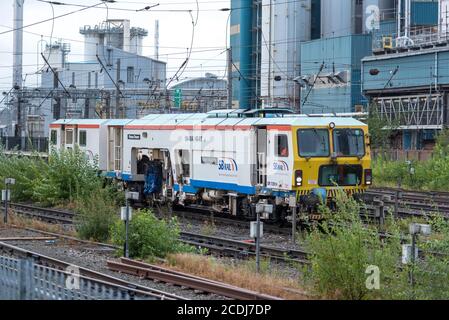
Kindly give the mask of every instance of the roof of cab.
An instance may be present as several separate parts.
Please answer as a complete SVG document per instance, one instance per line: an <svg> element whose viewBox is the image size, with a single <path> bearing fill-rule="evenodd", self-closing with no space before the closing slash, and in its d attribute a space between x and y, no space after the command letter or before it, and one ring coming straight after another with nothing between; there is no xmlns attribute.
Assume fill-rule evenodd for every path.
<svg viewBox="0 0 449 320"><path fill-rule="evenodd" d="M51 124L58 125L68 124L74 119L60 119L58 120L51 123Z"/></svg>
<svg viewBox="0 0 449 320"><path fill-rule="evenodd" d="M219 128L230 127L241 128L255 126L294 126L317 127L326 127L333 122L337 127L346 126L353 126L364 127L368 125L356 119L348 117L328 116L318 117L320 116L294 115L287 115L280 117L229 117L225 115L232 114L230 110L219 110L207 113L159 114L151 114L140 119L61 119L51 123L54 125L100 125L134 127L145 126L162 126L174 128L178 126L198 126L211 127L218 126ZM236 110L235 114L241 114L241 110Z"/></svg>
<svg viewBox="0 0 449 320"><path fill-rule="evenodd" d="M107 119L61 119L51 123L54 124L62 124L81 125L101 125L111 120Z"/></svg>
<svg viewBox="0 0 449 320"><path fill-rule="evenodd" d="M126 125L133 126L143 126L147 125L158 126L236 126L295 126L318 127L326 127L333 122L337 127L344 126L367 126L366 124L356 119L347 117L309 117L305 115L301 115L280 117L260 118L256 117L252 118L242 117L244 118L228 117L211 117L211 113L198 113L196 114L167 114L161 117L149 117L131 121Z"/></svg>
<svg viewBox="0 0 449 320"><path fill-rule="evenodd" d="M105 124L108 126L125 126L129 123L133 121L133 119L111 119Z"/></svg>

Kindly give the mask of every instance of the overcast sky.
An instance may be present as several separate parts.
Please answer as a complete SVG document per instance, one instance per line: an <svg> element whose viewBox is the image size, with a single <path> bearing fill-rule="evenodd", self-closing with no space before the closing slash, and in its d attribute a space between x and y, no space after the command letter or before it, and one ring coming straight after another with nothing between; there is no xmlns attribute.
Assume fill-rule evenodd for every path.
<svg viewBox="0 0 449 320"><path fill-rule="evenodd" d="M108 4L109 10L102 4L97 8L93 8L54 20L54 27L52 21L29 27L24 29L24 77L27 72L26 86L35 86L38 54L41 50L38 42L43 34L45 41L49 42L53 27L53 41L60 39L71 44L71 52L69 56L69 61L82 61L84 52L83 37L79 32L79 28L85 25L95 25L106 19L108 10L110 19L130 19L132 27L141 27L149 30L149 35L143 41L143 55L154 57L154 20L159 19L160 39L160 60L167 62L167 70L169 78L176 72L187 56L187 50L190 46L192 31L192 19L188 12L166 12L161 10L192 10L193 19L196 20L197 8L195 0L163 0L150 2L142 0L118 0L113 4ZM224 75L226 63L226 55L224 51L227 43L226 28L228 22L229 12L219 10L230 7L230 1L216 0L198 0L199 6L199 14L195 32L193 50L189 64L181 78L200 76L207 72ZM13 32L0 35L0 87L2 91L10 89L12 84L13 44ZM36 0L25 0L24 11L24 26L47 19L52 18L52 5ZM0 0L0 33L11 30L13 25L13 0ZM55 16L81 9L80 7L54 5ZM65 3L83 5L93 5L102 1L96 0L57 0ZM161 4L148 11L136 12L134 11L157 3ZM131 10L113 10L114 8Z"/></svg>

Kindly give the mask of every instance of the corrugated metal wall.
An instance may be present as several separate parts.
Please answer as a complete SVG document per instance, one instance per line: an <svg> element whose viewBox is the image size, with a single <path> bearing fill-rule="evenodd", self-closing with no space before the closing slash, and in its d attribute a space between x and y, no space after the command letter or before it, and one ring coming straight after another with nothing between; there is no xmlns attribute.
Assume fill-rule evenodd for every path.
<svg viewBox="0 0 449 320"><path fill-rule="evenodd" d="M346 85L324 84L317 82L311 91L307 99L307 102L303 104L301 111L303 113L353 112L356 105L367 103L361 93L361 59L366 56L371 54L371 35L367 34L365 35L354 35L329 39L321 39L303 43L301 49L302 53L301 64L301 71L302 75L315 75L319 73L320 66L324 61L324 67L320 75L343 71L347 71L349 76L349 81ZM310 89L310 87L301 88L301 98L304 100Z"/></svg>
<svg viewBox="0 0 449 320"><path fill-rule="evenodd" d="M438 25L438 6L439 4L437 0L431 0L429 1L413 1L412 3L411 20L412 26L419 26L417 25L426 26Z"/></svg>
<svg viewBox="0 0 449 320"><path fill-rule="evenodd" d="M424 52L420 51L412 53L397 55L389 55L377 57L366 58L363 63L363 90L383 90L389 79L392 79L388 85L388 89L405 89L415 87L423 87L428 88L432 85L449 85L449 68L447 67L449 60L449 48L443 48ZM370 70L379 69L378 75L371 75ZM391 71L396 69L399 66L398 72L392 77Z"/></svg>

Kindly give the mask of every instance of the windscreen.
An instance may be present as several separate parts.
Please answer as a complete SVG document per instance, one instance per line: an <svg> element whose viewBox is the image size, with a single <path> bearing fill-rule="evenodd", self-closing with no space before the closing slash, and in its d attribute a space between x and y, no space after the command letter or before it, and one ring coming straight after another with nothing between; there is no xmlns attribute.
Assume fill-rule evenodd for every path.
<svg viewBox="0 0 449 320"><path fill-rule="evenodd" d="M298 145L299 155L304 158L311 157L326 157L330 156L329 139L329 134L327 129L299 129L297 132L298 141Z"/></svg>
<svg viewBox="0 0 449 320"><path fill-rule="evenodd" d="M360 129L336 129L333 131L334 149L337 154L337 157L349 157L353 156L356 157L360 156L364 156L365 152L364 143L364 132Z"/></svg>

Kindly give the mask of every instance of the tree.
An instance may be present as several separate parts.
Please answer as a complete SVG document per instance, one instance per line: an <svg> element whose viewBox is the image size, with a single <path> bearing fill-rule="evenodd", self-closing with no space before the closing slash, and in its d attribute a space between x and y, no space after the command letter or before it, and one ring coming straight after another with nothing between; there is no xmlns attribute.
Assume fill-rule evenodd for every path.
<svg viewBox="0 0 449 320"><path fill-rule="evenodd" d="M390 122L383 118L377 108L377 105L373 104L369 109L369 114L367 123L369 127L371 146L372 149L387 149L390 145L390 138L393 133L398 127L398 121Z"/></svg>

